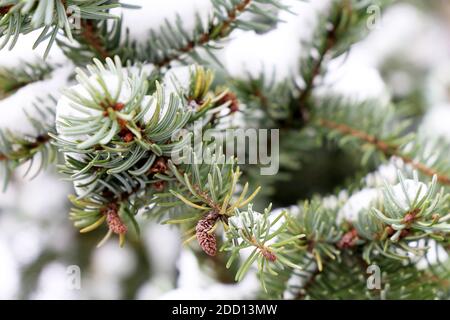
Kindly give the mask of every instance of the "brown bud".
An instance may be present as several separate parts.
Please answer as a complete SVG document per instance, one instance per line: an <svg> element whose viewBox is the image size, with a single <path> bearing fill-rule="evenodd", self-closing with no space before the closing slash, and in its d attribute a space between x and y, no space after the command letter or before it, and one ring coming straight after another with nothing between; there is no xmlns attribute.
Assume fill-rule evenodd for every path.
<svg viewBox="0 0 450 320"><path fill-rule="evenodd" d="M413 212L409 213L407 213L403 219L403 221L405 224L409 224L413 222L415 220L416 214Z"/></svg>
<svg viewBox="0 0 450 320"><path fill-rule="evenodd" d="M153 187L154 187L156 191L160 192L164 190L165 186L165 181L160 180L162 181L157 181L153 183Z"/></svg>
<svg viewBox="0 0 450 320"><path fill-rule="evenodd" d="M356 229L353 229L346 233L345 233L339 242L338 245L339 248L348 248L353 247L358 239L358 235Z"/></svg>
<svg viewBox="0 0 450 320"><path fill-rule="evenodd" d="M403 229L400 234L400 238L403 238L409 235L410 231L409 229Z"/></svg>
<svg viewBox="0 0 450 320"><path fill-rule="evenodd" d="M201 35L199 41L201 43L205 43L209 41L210 37L208 33L205 33Z"/></svg>
<svg viewBox="0 0 450 320"><path fill-rule="evenodd" d="M167 169L167 164L165 158L161 157L157 159L150 169L150 173L164 173Z"/></svg>
<svg viewBox="0 0 450 320"><path fill-rule="evenodd" d="M277 259L276 255L270 250L267 248L263 248L262 250L261 248L261 253L268 261L275 262Z"/></svg>
<svg viewBox="0 0 450 320"><path fill-rule="evenodd" d="M113 204L108 207L106 211L107 221L108 226L111 231L117 234L124 234L126 233L128 228L127 227L122 221L119 216L117 210L117 205Z"/></svg>
<svg viewBox="0 0 450 320"><path fill-rule="evenodd" d="M230 112L233 113L239 111L239 102L237 97L233 92L229 92L225 94L219 102L221 104L228 103L226 102L231 102L229 106Z"/></svg>
<svg viewBox="0 0 450 320"><path fill-rule="evenodd" d="M128 123L126 120L118 118L120 119L117 120L120 127L121 128L124 130L129 131L126 127Z"/></svg>
<svg viewBox="0 0 450 320"><path fill-rule="evenodd" d="M115 111L120 111L126 106L122 103L116 103L113 108Z"/></svg>
<svg viewBox="0 0 450 320"><path fill-rule="evenodd" d="M386 232L388 236L389 236L393 235L395 231L391 226L387 226L386 228Z"/></svg>
<svg viewBox="0 0 450 320"><path fill-rule="evenodd" d="M127 142L127 143L132 141L133 139L134 138L132 133L130 132L129 132L125 134L122 139L123 139L123 141Z"/></svg>
<svg viewBox="0 0 450 320"><path fill-rule="evenodd" d="M128 143L129 142L133 141L134 137L133 133L127 128L126 127L127 122L119 118L118 123L119 121L119 126L122 128L118 135L122 138L123 141Z"/></svg>
<svg viewBox="0 0 450 320"><path fill-rule="evenodd" d="M0 15L4 15L8 14L11 9L14 6L12 5L5 5L7 6L0 7Z"/></svg>

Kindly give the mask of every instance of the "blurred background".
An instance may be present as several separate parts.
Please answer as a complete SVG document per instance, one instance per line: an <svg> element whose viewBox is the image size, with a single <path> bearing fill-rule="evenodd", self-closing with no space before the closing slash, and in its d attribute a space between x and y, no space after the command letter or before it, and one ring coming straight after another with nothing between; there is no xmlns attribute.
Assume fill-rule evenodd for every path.
<svg viewBox="0 0 450 320"><path fill-rule="evenodd" d="M68 219L69 206L67 195L72 193L72 186L52 168L34 178L22 178L27 168L19 168L5 193L0 193L0 299L232 299L242 299L255 297L259 288L255 275L251 273L239 284L233 283L234 271L225 269L225 261L220 256L210 259L181 245L181 236L175 227L161 226L152 221L142 219L142 235L140 240L130 240L123 249L114 241L110 241L100 248L95 248L102 234L96 232L80 235ZM399 108L404 108L405 116L415 115L417 128L426 135L450 138L450 2L446 0L424 1L398 1L385 12L368 37L354 46L349 55L333 64L327 77L325 89L361 99L370 98L398 102ZM284 0L295 14L284 12L279 13L282 20L273 30L263 34L241 31L234 32L219 55L229 73L236 77L275 72L277 79L283 79L297 69L303 43L310 38L320 12L326 10L327 0L296 1ZM340 185L344 184L348 176L358 170L359 163L350 155L332 146L307 159L301 166L288 159L276 181L268 181L263 195L274 203L275 207L287 207L316 192L331 193ZM207 17L211 5L209 0L173 0L129 1L125 2L142 5L141 10L114 10L123 15L124 29L129 27L132 40L144 41L150 29L156 29L167 19L174 19L177 13L181 16L187 29L193 28L195 12ZM48 61L62 65L49 78L24 87L8 97L0 97L0 127L26 133L29 128L23 111L28 110L35 99L50 93L54 94L68 83L73 67L55 45ZM22 36L13 51L0 51L0 67L38 60L45 49L45 44L33 51L31 47L37 34ZM314 188L309 187L308 181L314 181Z"/></svg>

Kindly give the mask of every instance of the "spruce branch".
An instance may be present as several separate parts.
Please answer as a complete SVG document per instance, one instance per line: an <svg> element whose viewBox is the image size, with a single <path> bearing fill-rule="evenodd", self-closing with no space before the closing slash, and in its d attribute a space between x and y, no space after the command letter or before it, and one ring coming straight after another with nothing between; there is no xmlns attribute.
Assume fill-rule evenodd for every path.
<svg viewBox="0 0 450 320"><path fill-rule="evenodd" d="M149 89L148 78L142 70L132 72L123 68L120 60L117 56L114 62L108 58L105 67L99 60L94 60L95 64L88 67L89 75L78 69L77 79L80 85L66 91L57 108L70 108L62 112L57 123L58 135L54 135L57 146L66 154L66 163L59 168L63 173L68 174L80 191L80 196L71 198L75 206L70 216L84 233L100 227L106 220L109 227L105 240L114 233L118 234L122 246L127 228L123 227L131 224L137 232L138 227L134 217L139 209L145 207L155 189L161 189L164 180L154 177L163 173L163 163L165 155L170 155L173 149L182 147L184 141L172 140L175 132L182 128L190 118L191 112L180 108L180 97L171 94L167 103L163 88L157 83L151 96L147 95ZM120 228L124 232L117 232Z"/></svg>
<svg viewBox="0 0 450 320"><path fill-rule="evenodd" d="M274 74L269 80L262 72L257 78L249 75L244 79L231 79L231 83L242 100L249 101L250 107L264 111L270 121L270 125L276 125L284 129L301 128L310 120L310 114L314 108L313 94L316 88L320 86L319 80L326 73L329 62L351 50L352 45L361 39L368 31L366 24L367 10L371 3L362 3L352 0L337 0L332 2L329 10L321 15L313 34L310 43L305 43L305 53L300 59L299 77L289 77L276 83ZM387 0L379 2L380 8L385 8L391 2ZM264 117L261 121L265 121Z"/></svg>
<svg viewBox="0 0 450 320"><path fill-rule="evenodd" d="M357 129L345 124L340 123L327 119L322 118L317 120L319 125L338 132L343 135L355 138L365 143L371 144L388 158L394 156L403 160L407 164L411 165L414 169L418 170L425 175L431 177L436 176L438 181L442 184L446 185L450 185L450 176L443 172L439 172L438 170L428 166L424 163L422 163L409 156L402 151L401 145L393 144L385 141L363 131Z"/></svg>
<svg viewBox="0 0 450 320"><path fill-rule="evenodd" d="M186 240L186 243L196 237L202 249L209 255L215 255L217 251L216 242L213 232L217 227L220 221L226 229L230 217L234 215L237 210L249 204L256 196L260 188L256 188L249 196L248 192L249 186L247 182L241 192L235 196L238 181L241 174L239 167L235 166L235 159L230 159L225 162L225 157L220 151L212 154L211 164L198 164L198 160L195 152L191 148L191 154L192 160L189 165L176 166L169 160L168 165L172 173L174 174L178 181L170 190L170 194L161 194L154 196L158 203L164 207L172 207L182 205L191 208L192 212L181 217L173 218L166 221L166 223L182 223L186 221L196 221L195 234ZM217 146L212 145L204 147L213 149ZM176 199L169 201L171 195ZM184 171L183 175L180 170Z"/></svg>
<svg viewBox="0 0 450 320"><path fill-rule="evenodd" d="M446 221L450 219L450 215L446 211L448 207L446 205L449 195L443 196L443 189L437 192L437 177L434 176L432 182L427 186L420 184L416 174L413 180L406 180L399 170L400 185L395 188L401 187L403 195L401 198L396 189L385 183L384 197L385 201L384 206L384 212L376 208L373 209L373 213L377 218L390 227L388 233L393 233L389 240L396 241L406 232L408 234L412 232L422 233L428 236L434 233L450 233L450 225Z"/></svg>
<svg viewBox="0 0 450 320"><path fill-rule="evenodd" d="M368 2L353 0L334 1L330 11L319 24L307 55L301 62L302 86L290 79L277 83L263 75L246 79L228 79L232 89L216 85L212 71L200 66L191 66L189 84L167 83L160 76L176 62L203 61L200 49L214 58L212 51L236 29L259 30L260 23L245 20L244 13L253 13L272 23L278 20L265 10L266 6L286 9L276 0L214 0L215 13L204 24L198 17L195 31L187 33L180 18L174 24L166 23L157 35L155 31L144 50L121 34L121 20L112 20L108 10L119 5L118 1L0 0L0 38L13 46L19 35L40 28L44 28L36 44L50 38L50 45L56 40L67 56L82 67L93 58L98 58L84 69L77 69L76 85L66 90L64 97L59 100L56 127L42 119L30 119L37 130L35 134L23 136L9 131L0 131L0 163L8 178L17 166L40 158L41 168L56 159L56 147L64 156L64 162L58 167L74 185L77 194L69 197L73 205L69 217L82 234L103 228L105 235L99 246L113 236L118 236L120 246L124 245L126 237L140 232L137 218L140 214L180 226L188 243L195 239L208 259L223 251L222 257L229 258L226 267L236 264L235 280L240 281L255 266L264 291L264 297L279 298L290 292L295 299L386 299L430 298L449 297L448 268L430 263L425 270L417 270L416 259L426 255L433 240L448 251L450 230L449 197L444 186L438 190L438 184L450 185L450 167L447 144L433 149L434 142L409 134L408 122L400 121L392 105L380 110L375 102L351 103L338 97L318 98L315 94L319 78L326 70L328 62L346 52L363 34ZM244 115L251 119L259 107L268 117L260 117L260 122L285 129L290 134L288 143L305 146L304 136L321 141L320 133L344 146L352 146L362 153L363 164L373 157L399 159L419 173L426 184L414 173L413 179L406 179L400 171L397 185L385 184L380 198L358 212L354 220L339 220L343 204L331 205L319 197L299 203L298 212L284 210L272 215L270 205L262 214L252 209L259 189L242 182L242 172L234 157L226 159L220 146L206 141L193 145L190 137L221 125L220 121L240 110L241 104L250 108ZM10 94L22 86L46 77L53 67L29 64L22 69L0 69L0 95ZM81 30L68 30L66 10L73 3L91 5L82 9ZM382 268L382 289L367 289L365 274L371 262ZM152 62L158 69L148 75L140 64L130 64L139 60ZM184 158L179 162L171 157L182 150ZM309 126L300 132L288 129L303 128L307 121Z"/></svg>
<svg viewBox="0 0 450 320"><path fill-rule="evenodd" d="M195 119L201 119L204 127L210 126L217 113L230 105L231 101L224 99L228 91L212 92L213 73L201 67L190 68L190 81L188 86L180 86L166 98L164 86L156 82L152 94L147 96L150 86L148 79L141 71L133 72L122 67L120 59L116 57L114 62L107 57L105 66L98 60L94 60L95 65L88 66L89 75L78 68L77 75L78 85L66 91L58 106L61 110L57 123L58 135L53 135L55 143L66 156L65 164L59 167L61 171L70 177L78 191L78 197L70 197L74 205L70 216L83 233L91 231L107 223L109 229L103 242L113 234L118 234L121 246L130 225L138 231L135 215L142 209L147 208L150 215L159 216L168 211L173 213L178 209L189 215L189 221L198 220L197 238L207 253L214 254L213 236L209 233L218 220L226 222L229 215L237 208L247 205L255 196L259 189L247 196L248 184L237 198L233 199L240 173L233 160L225 161L224 155L211 152L212 164L195 161L175 165L169 158L176 152L186 149L186 154L196 158L195 152L189 145ZM204 211L215 212L221 217L204 219L202 224L200 216ZM176 223L181 220L179 215L174 215L165 223ZM182 130L187 130L187 135L181 137L178 133ZM214 151L215 147L204 145Z"/></svg>
<svg viewBox="0 0 450 320"><path fill-rule="evenodd" d="M405 265L398 261L394 260L380 260L376 262L382 272L381 277L381 289L371 289L367 287L367 280L365 276L367 265L363 263L353 254L349 252L343 255L341 260L331 263L323 272L317 273L309 280L303 289L290 288L293 292L298 292L297 299L312 299L317 300L334 298L332 299L345 300L366 299L375 300L398 299L412 299L418 297L421 299L434 299L442 293L442 289L441 280L431 276L430 272L418 270L413 264Z"/></svg>
<svg viewBox="0 0 450 320"><path fill-rule="evenodd" d="M405 179L402 173L398 170L399 183L394 186L385 183L380 202L369 210L364 209L359 212L356 221L351 222L351 226L348 233L354 241L347 241L345 246L340 245L341 248L354 248L358 246L363 246L362 257L368 264L380 254L391 259L408 260L411 256L420 255L427 251L428 247L415 248L409 244L423 238L432 239L445 243L450 232L449 216L448 194L444 194L444 188L437 192L437 180L435 176L430 184L426 185L419 181L416 172L413 179Z"/></svg>
<svg viewBox="0 0 450 320"><path fill-rule="evenodd" d="M289 225L277 240L281 242L294 236L302 234L292 245L289 256L292 262L301 267L301 272L292 268L274 269L274 273L266 272L266 287L270 296L280 297L287 292L298 299L317 298L321 295L333 293L333 297L364 294L371 298L383 298L387 295L394 296L401 295L402 291L386 279L387 286L381 291L369 291L363 282L348 279L347 275L342 287L329 288L328 275L336 275L341 267L352 265L356 268L351 272L359 277L365 273L369 264L378 264L384 272L392 271L389 266L403 261L405 267L404 272L418 281L429 281L434 291L427 291L426 295L439 295L447 288L442 282L442 272L432 276L431 269L415 274L415 258L424 256L430 249L425 243L417 248L417 240L422 239L427 242L433 240L446 245L450 228L448 223L449 217L448 195L444 196L443 188L438 193L436 177L428 186L419 181L417 175L413 179L405 179L399 170L399 184L392 186L385 184L384 194L380 194L380 201L374 203L372 208L363 209L358 213L356 221L348 221L337 218L344 203L325 207L321 198L314 198L311 203L305 202L299 208L299 212L286 215ZM294 276L302 285L296 286L288 281ZM408 295L413 292L414 282L404 285L411 286ZM360 288L352 287L359 283ZM325 290L325 286L332 291Z"/></svg>
<svg viewBox="0 0 450 320"><path fill-rule="evenodd" d="M119 58L115 56L115 62L108 58L106 69L97 58L93 61L97 64L88 68L90 75L77 68L77 79L82 86L66 90L65 94L66 98L60 103L69 103L73 109L79 111L82 116L76 116L70 115L61 117L58 127L62 135L74 138L66 139L59 139L66 149L75 148L81 150L93 151L97 147L103 148L110 152L114 152L114 146L110 145L113 140L117 152L123 152L123 148L134 149L134 153L141 153L151 149L160 157L164 152L168 153L173 145L158 146L162 141L166 141L174 132L184 126L190 117L190 111L179 113L179 99L173 95L170 96L169 103L170 111L162 118L160 114L164 104L163 88L157 83L155 97L147 96L148 87L147 76L144 72L133 73L129 74L123 69ZM127 169L134 164L135 159L129 159L125 167L119 165L120 170L111 168L110 172L120 172ZM117 87L109 90L108 83L112 79ZM150 119L150 109L154 104L155 111ZM86 134L90 135L88 139L78 139ZM164 126L167 130L161 132ZM86 98L86 92L90 94Z"/></svg>
<svg viewBox="0 0 450 320"><path fill-rule="evenodd" d="M33 176L35 176L50 164L56 161L57 157L56 148L52 146L49 133L55 131L54 124L55 113L54 108L56 100L50 96L48 99L39 99L33 104L37 111L38 117L33 117L27 114L28 121L30 122L34 130L34 134L19 134L9 130L0 130L0 164L3 169L4 189L5 190L14 170L28 161L29 165L25 175L29 174L35 162L39 161L39 164ZM48 104L47 108L42 106Z"/></svg>
<svg viewBox="0 0 450 320"><path fill-rule="evenodd" d="M185 61L188 56L198 61L203 61L196 52L198 48L204 48L209 55L213 57L212 49L214 49L217 43L228 36L234 30L238 28L245 29L258 29L262 27L255 23L244 21L240 16L245 12L250 12L268 18L272 21L277 19L268 15L261 7L264 5L269 5L276 8L287 9L277 0L240 0L236 1L232 0L213 0L214 12L205 25L198 16L197 19L195 30L190 34L185 31L180 17L178 17L174 25L166 21L166 25L161 28L160 35L152 31L152 36L142 53L142 58L152 63L161 68L169 66L173 61Z"/></svg>
<svg viewBox="0 0 450 320"><path fill-rule="evenodd" d="M328 13L322 16L315 31L306 56L301 58L300 63L301 68L300 73L302 80L301 86L297 84L297 89L299 93L298 99L298 110L294 110L293 115L294 119L302 118L304 122L308 122L310 109L313 105L310 100L312 94L317 84L318 77L325 74L328 62L350 50L352 45L363 37L368 31L365 22L367 18L367 10L371 3L362 3L352 0L339 0L333 1ZM379 4L380 8L385 8L389 3L389 1L381 1Z"/></svg>
<svg viewBox="0 0 450 320"><path fill-rule="evenodd" d="M343 249L339 247L339 242L343 235L344 231L341 225L337 224L337 218L339 206L332 208L327 208L323 206L322 199L317 197L309 201L305 201L298 204L299 212L287 212L286 217L287 226L284 232L280 234L276 242L286 243L286 241L290 243L290 249L283 252L289 253L289 259L300 268L289 266L274 268L274 272L266 272L265 279L265 285L267 293L271 297L281 298L288 291L293 298L300 299L305 298L308 291L309 286L313 285L317 277L327 269L329 264L339 263ZM298 286L291 284L289 280L295 277L302 284Z"/></svg>
<svg viewBox="0 0 450 320"><path fill-rule="evenodd" d="M253 264L256 263L258 267L258 272L263 288L267 291L265 280L266 274L277 275L275 269L281 269L288 267L301 270L302 267L292 262L286 254L295 247L295 243L305 235L297 234L289 238L277 241L286 232L289 223L287 220L283 221L286 216L286 212L282 212L272 220L269 217L271 206L265 209L263 214L253 211L252 206L249 205L247 211L239 211L237 208L235 215L229 219L229 228L227 232L227 241L221 250L231 251L231 255L227 264L228 268L238 258L241 250L251 248L251 253L241 265L236 274L236 281L242 280L245 275Z"/></svg>

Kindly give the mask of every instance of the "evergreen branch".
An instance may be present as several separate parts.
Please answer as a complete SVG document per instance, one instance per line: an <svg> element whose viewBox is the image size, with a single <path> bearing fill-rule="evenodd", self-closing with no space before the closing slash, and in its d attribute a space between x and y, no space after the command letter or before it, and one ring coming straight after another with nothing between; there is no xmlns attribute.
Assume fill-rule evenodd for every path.
<svg viewBox="0 0 450 320"><path fill-rule="evenodd" d="M147 95L150 86L147 75L140 70L133 72L122 68L120 59L116 57L114 62L108 58L105 67L99 60L94 60L96 66L88 66L90 76L78 69L77 79L81 85L65 92L65 97L61 99L58 108L68 108L73 110L62 111L57 123L58 135L53 136L57 144L66 155L66 164L60 167L62 172L69 175L79 192L79 197L71 198L75 206L70 216L84 232L92 231L106 222L110 228L104 240L117 233L122 246L128 229L126 225L132 225L138 230L134 217L140 208L146 207L154 191L164 189L164 180L156 176L165 172L164 158L177 148L181 148L186 141L174 138L174 134L186 125L191 116L191 111L182 109L180 105L180 97L172 93L167 103L163 89L157 82L151 96ZM113 82L116 87L110 87ZM84 92L89 92L87 98Z"/></svg>
<svg viewBox="0 0 450 320"><path fill-rule="evenodd" d="M310 98L316 85L316 80L325 70L328 62L332 59L346 52L348 52L353 44L361 39L364 34L367 33L365 22L367 18L367 10L371 3L361 4L353 0L338 1L333 1L328 14L324 15L318 23L318 26L314 33L312 41L306 57L302 57L300 64L301 68L300 73L303 79L301 86L296 86L299 92L298 103L298 110L294 110L293 115L294 120L300 117L305 121L309 121ZM384 1L379 3L380 8L385 8L390 1Z"/></svg>
<svg viewBox="0 0 450 320"><path fill-rule="evenodd" d="M303 127L309 120L314 104L311 100L314 90L318 85L318 78L325 73L328 63L333 59L349 51L354 43L360 40L367 31L366 22L369 3L362 3L352 0L337 0L332 2L331 6L327 13L322 15L313 34L311 42L305 49L306 54L300 58L300 75L302 80L299 84L298 79L292 77L274 84L274 76L268 81L262 72L258 78L254 78L250 75L245 79L230 80L243 101L251 101L250 106L264 111L271 121L270 125L275 125L286 129ZM391 2L388 0L379 2L380 8L384 8ZM260 120L265 122L265 117Z"/></svg>
<svg viewBox="0 0 450 320"><path fill-rule="evenodd" d="M421 297L418 299L435 299L442 290L440 280L431 278L427 271L420 271L412 264L404 266L401 262L394 260L380 260L375 262L382 272L381 278L380 289L367 287L366 275L367 265L361 263L357 256L351 253L347 253L343 255L342 259L331 264L324 272L318 273L308 281L308 285L305 290L300 290L298 298L305 299L330 299L330 296L337 300L368 299L374 300L397 299L411 299Z"/></svg>
<svg viewBox="0 0 450 320"><path fill-rule="evenodd" d="M429 178L436 174L439 184L448 185L450 181L450 165L447 148L440 148L447 143L441 140L426 139L420 135L417 136L409 132L410 121L398 121L394 105L379 106L377 101L351 102L339 97L326 98L316 99L314 103L315 107L312 121L320 132L325 133L327 138L338 140L342 146L347 145L357 148L362 154L362 164L367 163L368 159L384 160L388 157L396 157ZM436 148L437 144L441 147Z"/></svg>
<svg viewBox="0 0 450 320"><path fill-rule="evenodd" d="M356 274L364 274L369 264L379 264L394 263L398 260L407 261L409 266L415 266L413 257L422 256L429 249L425 244L419 248L414 247L417 239L436 240L443 244L447 243L450 230L448 210L448 196L444 197L442 191L436 192L436 178L427 186L418 181L417 175L414 180L404 179L399 171L400 183L395 186L385 185L385 191L379 202L373 202L373 208L360 210L356 221L343 221L337 217L345 202L324 208L322 199L314 199L311 203L305 202L298 213L292 213L286 216L289 221L287 230L276 240L281 242L300 234L305 235L295 242L290 253L290 259L302 268L300 273L292 268L274 269L274 273L266 272L266 286L270 295L278 297L288 290L297 299L310 298L327 273L336 271L337 266L344 264L353 264L360 269L352 271ZM431 280L436 288L446 290L439 277L432 279L424 272L420 277ZM302 285L298 287L287 281L292 277L297 277ZM375 291L368 295L375 299L377 294L382 294L377 298L382 298L385 292ZM333 288L333 297L338 297L342 289ZM368 288L364 286L358 289L354 288L359 294Z"/></svg>
<svg viewBox="0 0 450 320"><path fill-rule="evenodd" d="M214 78L211 71L198 67L191 69L191 81L187 87L181 86L171 93L167 102L163 86L156 82L151 96L147 95L150 85L147 78L141 71L135 72L122 68L120 59L115 56L115 63L108 57L105 66L96 59L93 66L88 66L89 75L78 69L76 78L80 84L66 91L58 106L61 110L57 123L58 135L52 135L60 149L66 156L65 164L59 168L73 180L79 197L72 197L74 207L70 216L82 232L89 232L107 223L109 229L105 239L117 233L122 246L130 224L137 226L134 217L141 208L149 208L154 217L168 210L183 206L185 212L191 212L196 219L201 212L210 211L211 216L202 222L207 225L220 219L224 221L234 210L248 204L259 190L248 196L244 190L236 201L232 199L240 173L239 169L234 169L234 161L225 162L222 155L212 154L213 164L198 165L196 160L175 166L168 158L176 152L182 151L187 147L186 153L196 157L195 152L189 147L193 121L201 118L202 126L209 126L217 113L231 104L224 98L228 91L219 92L218 96L209 90ZM206 253L214 254L213 247L199 238ZM179 134L181 129L189 131L185 137ZM205 237L212 242L212 234ZM116 87L109 87L109 83L115 83Z"/></svg>
<svg viewBox="0 0 450 320"><path fill-rule="evenodd" d="M212 154L211 150L218 150L215 144L204 146L211 155L211 164L201 163L193 149L186 157L191 160L187 163L177 167L169 160L168 164L172 173L177 179L179 183L173 184L169 194L162 194L154 196L157 203L167 208L172 208L180 205L184 205L192 210L191 214L183 214L182 218L174 218L165 223L181 223L186 220L197 221L195 228L195 235L191 237L187 241L196 237L204 252L212 256L216 255L217 249L216 239L212 232L217 228L217 222L222 222L227 229L229 217L237 213L239 209L249 204L259 192L259 187L248 196L248 182L244 186L242 192L234 198L241 173L239 167L235 167L235 160L230 158L227 162L221 151ZM168 202L170 194L176 198ZM183 175L179 170L183 170Z"/></svg>
<svg viewBox="0 0 450 320"><path fill-rule="evenodd" d="M351 248L362 245L363 249L362 257L368 264L375 257L381 254L390 259L407 260L416 255L421 255L428 250L427 246L415 248L409 245L420 239L433 239L445 243L450 232L450 226L447 222L449 218L448 194L444 196L443 187L438 193L436 175L428 186L419 181L415 171L414 179L405 179L400 171L398 172L399 182L395 187L385 183L383 194L379 196L379 201L374 201L371 210L363 209L358 212L357 220L351 222L352 226L337 245L341 248Z"/></svg>
<svg viewBox="0 0 450 320"><path fill-rule="evenodd" d="M251 29L261 28L260 26L240 19L240 16L245 12L251 12L258 15L264 15L268 17L260 7L263 5L270 5L276 8L287 9L278 2L278 0L241 0L237 1L231 0L213 0L214 12L205 27L201 20L198 16L196 26L192 34L188 34L183 30L183 26L179 16L175 26L166 21L166 26L161 28L161 34L152 33L152 37L144 50L142 60L147 60L160 68L169 66L174 61L183 61L188 54L198 60L199 58L195 52L197 48L203 47L212 56L213 56L209 49L213 49L212 42L218 42L226 37L236 28ZM271 16L271 20L276 19Z"/></svg>
<svg viewBox="0 0 450 320"><path fill-rule="evenodd" d="M0 0L0 35L14 44L19 34L43 28L36 45L50 37L49 48L62 28L66 35L57 39L67 56L81 66L94 57L107 60L105 64L97 60L84 71L77 69L77 85L68 89L59 101L56 128L41 119L30 119L37 130L35 135L23 136L7 131L0 131L0 163L6 170L7 179L17 166L41 156L41 168L54 160L57 146L64 155L64 163L58 167L75 184L76 196L69 197L73 204L69 217L82 234L106 227L106 233L99 246L113 235L118 236L120 247L131 232L139 236L138 213L165 219L163 223L181 225L188 241L196 238L200 248L209 256L216 256L220 241L216 234L223 229L225 240L220 250L230 253L226 268L237 262L236 280L240 281L252 267L256 267L266 297L279 297L289 291L296 299L384 299L433 298L448 297L448 271L434 270L432 265L422 272L416 268L414 259L426 253L430 242L435 241L448 251L450 230L449 197L444 188L437 190L437 184L450 185L450 164L446 145L440 145L437 151L408 134L408 122L399 122L392 105L380 110L370 101L354 105L335 97L316 100L317 78L326 70L327 62L346 51L362 34L361 23L365 22L367 3L356 0L334 1L328 16L320 24L311 45L312 51L302 63L303 86L296 87L292 78L277 84L263 77L231 81L238 96L226 88L213 88L213 72L198 66L192 68L188 85L174 82L175 90L166 93L168 86L158 78L175 61L202 60L197 51L203 49L212 56L211 50L235 29L257 30L258 24L243 20L242 14L250 11L273 22L277 20L264 10L266 4L284 9L277 0L214 0L215 12L205 25L198 17L196 29L190 34L184 32L180 18L174 27L168 22L159 35L153 33L146 52L140 52L127 38L122 46L121 21L111 21L108 10L119 1ZM316 125L301 132L316 137L322 132L342 145L353 144L363 152L363 163L373 156L398 158L422 174L429 184L421 183L415 171L413 179L405 179L399 170L397 186L385 183L382 195L358 212L354 220L342 221L342 203L331 204L317 197L302 203L297 212L283 211L274 217L270 215L271 205L261 214L253 210L252 204L260 188L250 191L249 184L240 184L241 172L234 158L226 159L220 146L215 143L192 144L191 136L220 126L220 119L238 111L241 101L254 110L262 107L270 125L287 129L303 127L306 121ZM29 65L36 71L21 70L11 77L8 69L0 70L0 94L6 95L31 82L39 80L52 71ZM72 34L66 21L70 17L64 13L69 3L90 4L82 13L81 30ZM382 270L383 287L371 291L364 276L370 263L376 263ZM148 60L158 68L150 76L140 66L124 68L121 61ZM287 140L297 146L300 135L293 135ZM241 262L241 251L249 248L250 255ZM174 155L184 155L178 163ZM424 239L425 245L418 244L417 239ZM297 276L303 280L292 284Z"/></svg>
<svg viewBox="0 0 450 320"><path fill-rule="evenodd" d="M450 219L450 215L448 215L446 202L449 195L443 196L443 190L437 193L436 188L437 179L434 175L433 180L427 187L419 182L417 175L415 175L414 180L406 180L399 170L398 174L400 182L395 188L385 183L383 212L374 207L372 213L380 220L391 227L393 234L390 239L395 242L403 233L403 231L425 233L427 236L433 233L450 233L450 225L446 221ZM397 189L401 189L403 194L399 193ZM403 202L399 199L407 199Z"/></svg>
<svg viewBox="0 0 450 320"><path fill-rule="evenodd" d="M245 11L246 8L251 4L252 0L242 0L233 6L227 13L226 19L218 24L211 24L208 28L208 30L200 34L197 39L193 39L187 42L184 46L177 48L177 52L166 56L155 64L160 67L163 67L171 63L172 61L180 59L181 56L194 50L198 46L202 46L207 44L211 41L219 39L219 37L224 37L232 23L237 19L238 15ZM215 33L218 36L214 36Z"/></svg>
<svg viewBox="0 0 450 320"><path fill-rule="evenodd" d="M239 256L239 252L244 249L249 248L253 248L251 254L239 268L236 275L236 280L241 281L254 262L258 267L258 272L264 290L267 291L265 277L267 273L272 274L276 274L275 269L282 269L287 267L301 270L302 266L297 265L288 258L286 253L295 248L295 243L306 235L300 234L277 241L276 238L282 238L288 228L289 220L281 221L286 217L286 213L283 211L271 221L269 218L271 207L265 209L264 214L253 211L252 207L250 204L247 211L241 211L237 210L234 216L229 219L229 229L227 233L227 241L221 250L231 251L231 255L227 264L228 268Z"/></svg>
<svg viewBox="0 0 450 320"><path fill-rule="evenodd" d="M437 180L444 185L450 185L450 176L439 172L435 169L430 167L423 163L421 163L405 154L402 153L400 145L391 144L380 139L375 136L354 128L348 125L336 122L328 119L320 118L318 120L318 124L329 129L334 130L344 135L353 137L366 143L373 145L387 157L395 156L401 159L407 164L411 165L413 168L430 177L437 176Z"/></svg>

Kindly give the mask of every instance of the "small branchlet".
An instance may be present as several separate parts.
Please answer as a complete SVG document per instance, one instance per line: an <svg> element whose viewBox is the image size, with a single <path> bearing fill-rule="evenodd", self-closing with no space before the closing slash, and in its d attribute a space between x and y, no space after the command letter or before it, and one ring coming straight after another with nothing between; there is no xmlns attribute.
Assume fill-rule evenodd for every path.
<svg viewBox="0 0 450 320"><path fill-rule="evenodd" d="M398 175L400 183L393 187L385 183L383 211L374 207L372 212L375 217L393 230L393 234L388 236L391 241L396 242L405 234L413 236L437 234L446 234L450 233L450 225L446 222L450 217L450 215L446 214L448 196L444 196L444 190L437 191L437 176L433 177L432 181L428 186L422 183L418 179L417 172L415 172L413 180L404 178L399 170Z"/></svg>
<svg viewBox="0 0 450 320"><path fill-rule="evenodd" d="M189 106L189 107L195 111L195 115L191 120L195 120L203 117L212 121L223 109L228 108L233 109L232 104L236 105L238 102L231 99L226 99L227 96L232 97L234 94L227 89L218 87L213 93L212 86L214 79L214 74L212 71L201 66L196 65L190 69L190 85L185 95L186 102Z"/></svg>
<svg viewBox="0 0 450 320"><path fill-rule="evenodd" d="M448 195L444 196L443 189L437 192L437 179L435 175L430 184L426 185L419 181L416 171L413 179L405 179L400 171L398 172L399 182L395 187L385 183L381 204L369 210L362 210L354 224L354 228L348 237L364 245L364 251L363 256L366 262L370 262L372 258L380 254L390 258L403 260L408 259L412 256L422 255L427 251L427 247L417 248L409 244L414 244L419 239L425 238L434 239L441 242L445 242L450 232L450 224L446 221L450 219L448 203Z"/></svg>
<svg viewBox="0 0 450 320"><path fill-rule="evenodd" d="M237 208L235 215L228 220L227 240L221 250L231 251L231 256L227 264L228 268L239 257L241 250L248 248L252 248L250 255L241 265L236 275L236 280L241 281L254 262L257 261L258 271L263 287L266 288L265 283L265 274L275 272L273 268L278 268L289 267L297 269L302 269L302 267L292 262L286 255L290 247L295 245L298 240L305 236L300 234L286 238L281 237L287 232L289 222L286 219L286 211L282 212L272 220L269 217L271 207L265 209L263 214L253 211L252 207L250 204L247 211L239 211ZM277 241L280 237L281 241Z"/></svg>
<svg viewBox="0 0 450 320"><path fill-rule="evenodd" d="M31 63L22 63L18 66L13 68L0 67L0 99L8 96L12 94L21 88L31 83L43 80L49 76L55 67L42 61L38 61Z"/></svg>

